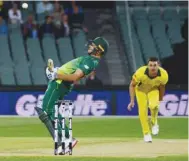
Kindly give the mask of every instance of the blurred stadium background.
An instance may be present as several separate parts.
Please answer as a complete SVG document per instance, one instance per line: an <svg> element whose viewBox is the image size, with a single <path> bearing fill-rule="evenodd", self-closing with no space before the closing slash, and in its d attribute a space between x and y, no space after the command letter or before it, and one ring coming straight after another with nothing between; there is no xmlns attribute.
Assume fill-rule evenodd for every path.
<svg viewBox="0 0 189 161"><path fill-rule="evenodd" d="M168 108L171 103L165 103L162 107L162 115L187 115L187 106L188 64L188 1L116 1L107 2L99 1L94 2L70 1L33 1L0 1L0 87L1 91L3 108L0 109L0 115L12 115L19 114L18 106L25 112L32 111L30 106L28 110L26 102L32 103L36 105L42 98L48 82L44 71L46 64L48 58L52 58L57 67L72 59L87 54L85 45L89 39L92 39L98 36L103 36L110 42L110 48L108 54L104 57L96 71L96 75L92 75L76 84L75 89L67 98L75 100L81 95L81 100L91 99L91 101L102 100L106 102L107 107L100 115L137 115L137 110L130 114L125 108L129 100L128 93L128 85L132 75L137 68L145 64L150 56L155 56L159 58L162 66L168 71L170 77L169 82L166 99L175 103L175 108ZM88 115L93 115L89 111Z"/></svg>
<svg viewBox="0 0 189 161"><path fill-rule="evenodd" d="M44 73L45 64L48 58L52 58L58 66L76 57L87 54L85 47L87 40L99 36L103 36L110 42L110 50L97 71L97 75L104 85L128 85L132 74L137 68L145 64L149 56L155 56L160 58L162 65L166 67L171 76L169 84L187 84L187 72L185 68L187 67L187 45L184 44L187 35L188 5L187 1L132 1L126 2L122 1L112 2L77 2L75 7L74 2L45 2L46 10L43 7L43 3L37 2L22 2L16 1L13 6L13 2L2 2L1 7L1 25L0 42L1 48L0 63L1 85L47 85L47 80ZM14 10L16 7L15 12L21 16L12 16L10 12ZM28 8L24 8L24 3L28 3ZM178 72L183 68L184 72ZM85 81L79 83L84 85ZM175 68L175 63L178 66Z"/></svg>
<svg viewBox="0 0 189 161"><path fill-rule="evenodd" d="M74 119L74 125L73 129L74 135L80 138L81 142L75 153L78 156L83 156L85 152L89 155L96 156L103 151L106 156L114 155L116 149L118 154L123 157L139 155L146 156L181 154L186 156L182 157L164 158L165 161L175 160L184 161L187 159L186 154L187 138L188 94L188 1L101 1L92 2L76 1L0 1L0 102L1 106L0 111L0 140L1 144L0 151L0 156L21 155L51 155L52 147L49 135L46 130L37 118L32 116L37 116L34 107L39 105L41 102L48 83L45 74L46 63L48 58L52 58L57 67L72 59L87 54L85 45L89 39L92 39L98 36L103 36L109 41L110 47L108 54L104 57L94 75L92 75L76 84L74 90L65 98L75 101L74 115L79 116L88 116L83 121L83 117ZM160 107L159 115L169 117L168 119L160 118L160 135L153 145L149 147L145 146L141 142L132 144L132 141L142 137L139 120L137 119L130 119L125 116L137 116L138 112L137 107L130 112L126 109L129 99L128 86L132 75L137 68L145 64L150 56L155 56L159 58L162 66L169 72L169 81L164 99ZM36 160L41 161L48 158L6 158L0 157L0 160ZM102 116L113 116L124 116L122 117L100 118ZM178 139L167 142L162 139ZM25 116L30 118L14 117L11 116ZM97 146L90 150L94 142ZM109 143L115 144L112 149ZM89 158L79 158L83 161ZM89 118L96 115L98 118ZM126 151L123 149L129 149L132 151ZM95 160L93 157L89 160Z"/></svg>

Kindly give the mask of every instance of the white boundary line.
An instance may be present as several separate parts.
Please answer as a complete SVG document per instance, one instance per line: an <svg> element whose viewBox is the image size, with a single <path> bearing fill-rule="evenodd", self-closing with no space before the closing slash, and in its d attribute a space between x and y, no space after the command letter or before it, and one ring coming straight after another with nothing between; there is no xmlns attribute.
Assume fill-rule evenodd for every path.
<svg viewBox="0 0 189 161"><path fill-rule="evenodd" d="M136 119L140 117L138 116L73 116L73 118L86 119L93 118L97 118L102 119L100 118L114 119L112 118L118 119L129 118ZM11 115L0 115L0 118L38 118L38 116L27 116ZM157 116L160 118L188 118L188 116Z"/></svg>

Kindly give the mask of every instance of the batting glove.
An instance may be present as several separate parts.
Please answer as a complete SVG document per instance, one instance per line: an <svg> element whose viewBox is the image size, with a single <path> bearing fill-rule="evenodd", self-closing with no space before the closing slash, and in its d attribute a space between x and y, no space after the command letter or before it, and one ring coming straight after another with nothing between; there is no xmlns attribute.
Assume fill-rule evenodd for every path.
<svg viewBox="0 0 189 161"><path fill-rule="evenodd" d="M54 68L53 72L49 71L47 66L46 70L46 74L47 78L51 81L55 79L56 79L58 67Z"/></svg>

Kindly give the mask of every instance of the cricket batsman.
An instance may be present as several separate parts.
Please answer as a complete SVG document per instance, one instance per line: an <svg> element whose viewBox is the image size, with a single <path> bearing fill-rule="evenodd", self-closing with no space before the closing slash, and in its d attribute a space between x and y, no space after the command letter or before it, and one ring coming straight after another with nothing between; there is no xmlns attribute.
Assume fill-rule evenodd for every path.
<svg viewBox="0 0 189 161"><path fill-rule="evenodd" d="M138 106L139 116L141 124L145 142L152 142L152 138L151 133L151 131L153 135L157 135L159 132L159 127L157 119L158 115L160 101L162 101L165 91L165 86L168 81L168 75L166 71L162 68L159 65L158 59L154 57L150 58L149 58L147 66L143 66L138 69L134 74L131 81L129 89L130 95L130 102L128 106L128 110L130 110L134 107L134 103L135 95L137 100ZM150 125L149 126L148 115L148 108L150 109L151 117ZM152 127L151 129L149 128Z"/></svg>
<svg viewBox="0 0 189 161"><path fill-rule="evenodd" d="M72 90L74 82L78 81L84 77L88 75L96 69L102 56L104 56L107 52L109 44L108 43L105 39L101 37L98 37L93 40L89 41L88 46L88 53L89 55L76 58L59 67L54 68L53 60L49 59L48 61L48 65L46 69L46 74L49 80L50 80L46 91L44 96L42 105L42 109L38 107L35 108L39 116L39 119L44 123L52 137L54 138L54 125L53 127L54 121L54 108L55 102L59 100L63 100L65 95L67 95ZM68 143L69 133L67 125L66 128L66 138L65 144L66 142L66 146L65 153L69 152ZM59 147L61 144L61 124L58 125L59 143ZM77 141L74 137L72 140L72 147L74 147L77 143Z"/></svg>

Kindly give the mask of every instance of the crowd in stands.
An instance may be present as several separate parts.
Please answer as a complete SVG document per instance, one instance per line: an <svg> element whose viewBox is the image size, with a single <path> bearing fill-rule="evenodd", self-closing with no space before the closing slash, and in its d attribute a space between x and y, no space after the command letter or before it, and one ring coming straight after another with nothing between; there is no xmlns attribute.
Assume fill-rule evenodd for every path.
<svg viewBox="0 0 189 161"><path fill-rule="evenodd" d="M22 3L18 1L12 2L14 1L0 1L0 34L8 34L9 30L9 25L11 24L18 25L22 30L23 36L26 40L28 37L33 38L43 38L44 35L49 34L53 36L57 39L61 37L69 36L72 34L76 33L80 30L84 30L84 32L88 32L87 28L83 25L84 19L84 15L82 7L77 5L74 1L71 1L68 6L68 2L60 1L49 1L43 0L45 1L37 2L31 2L26 5L33 5L35 10L28 15L27 14L27 18L24 22L22 13L23 11L28 9L28 7L23 7L23 3ZM44 19L42 23L38 21L38 16L45 14Z"/></svg>

